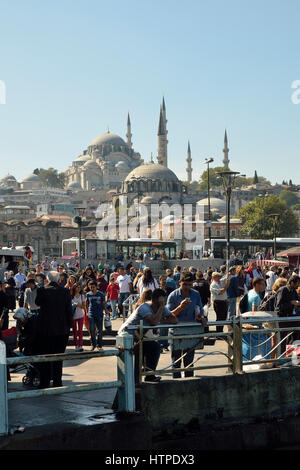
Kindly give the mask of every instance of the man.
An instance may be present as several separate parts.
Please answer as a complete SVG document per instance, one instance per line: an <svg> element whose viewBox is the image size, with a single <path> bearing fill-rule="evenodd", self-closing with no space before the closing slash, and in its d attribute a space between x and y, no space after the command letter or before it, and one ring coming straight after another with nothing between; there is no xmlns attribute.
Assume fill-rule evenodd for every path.
<svg viewBox="0 0 300 470"><path fill-rule="evenodd" d="M57 268L57 261L56 257L53 257L53 259L50 264L51 266L51 268L54 272Z"/></svg>
<svg viewBox="0 0 300 470"><path fill-rule="evenodd" d="M16 284L16 288L19 289L20 289L21 285L25 282L26 278L25 274L23 272L22 268L20 268L19 267L18 272L14 277L15 282Z"/></svg>
<svg viewBox="0 0 300 470"><path fill-rule="evenodd" d="M177 288L177 285L173 277L172 270L170 269L166 269L166 274L167 276L166 281L167 287L169 290L171 292Z"/></svg>
<svg viewBox="0 0 300 470"><path fill-rule="evenodd" d="M41 264L37 264L35 267L35 279L39 287L43 287L45 282L46 278L45 274L42 271L42 269Z"/></svg>
<svg viewBox="0 0 300 470"><path fill-rule="evenodd" d="M200 321L204 327L206 324L206 320L205 320L203 308L199 292L192 289L193 281L193 276L190 272L182 273L179 281L180 287L172 292L167 299L167 307L171 313L177 317L178 321L182 323L189 322ZM184 367L188 368L189 365L193 363L195 351L193 347L186 349L175 349L172 345L172 359L174 368L181 368L181 360L178 359L185 354L183 359ZM190 377L194 375L193 371L185 370L185 377ZM173 372L173 378L181 378L181 372Z"/></svg>
<svg viewBox="0 0 300 470"><path fill-rule="evenodd" d="M266 274L266 292L267 294L272 292L272 289L275 282L278 277L276 274L277 270L277 267L273 265L270 269Z"/></svg>
<svg viewBox="0 0 300 470"><path fill-rule="evenodd" d="M49 265L48 257L45 257L45 259L41 264L42 268L44 272L48 272L50 268L50 263Z"/></svg>
<svg viewBox="0 0 300 470"><path fill-rule="evenodd" d="M122 325L118 332L118 334L127 329L129 333L134 334L134 330L128 329L128 326L139 324L140 320L143 320L145 326L152 326L165 323L173 324L177 323L177 319L165 306L166 298L166 294L162 289L158 288L153 291L151 295L151 301L146 302L137 307L129 317ZM152 341L147 341L143 342L143 357L145 361L147 369L155 371L159 360L160 352L160 346L158 342L154 340ZM139 379L139 345L137 341L134 347L135 363L135 382L137 383ZM156 382L160 381L161 378L154 375L149 375L145 377L145 381ZM144 330L144 337L147 334ZM153 330L147 330L150 332Z"/></svg>
<svg viewBox="0 0 300 470"><path fill-rule="evenodd" d="M133 288L133 284L131 278L128 274L126 274L124 267L120 267L119 270L119 275L116 280L116 281L119 285L120 290L119 291L119 299L118 304L120 316L122 315L123 311L123 303L129 296L132 292Z"/></svg>
<svg viewBox="0 0 300 470"><path fill-rule="evenodd" d="M176 288L179 288L179 283L181 272L181 266L177 265L176 267L175 265L174 271L173 278L176 284Z"/></svg>
<svg viewBox="0 0 300 470"><path fill-rule="evenodd" d="M40 307L39 314L37 317L37 354L51 354L64 353L68 340L73 317L71 296L69 289L64 289L58 285L59 275L58 271L51 271L47 274L48 284L38 289L35 301L36 305ZM58 387L62 386L62 361L50 363L40 363L39 366L41 383L39 388L48 388L50 383L51 375L51 363L53 374L53 386Z"/></svg>
<svg viewBox="0 0 300 470"><path fill-rule="evenodd" d="M9 325L9 318L8 311L9 313L8 304L8 300L7 296L5 292L5 284L0 281L0 317L2 320L2 329L4 330L8 329Z"/></svg>
<svg viewBox="0 0 300 470"><path fill-rule="evenodd" d="M228 311L227 318L228 320L235 316L236 316L236 308L237 298L240 294L238 282L238 279L236 275L236 270L235 266L232 266L229 270L230 277L229 280L229 284L227 289L228 305Z"/></svg>
<svg viewBox="0 0 300 470"><path fill-rule="evenodd" d="M259 277L255 277L252 282L253 288L249 291L247 295L248 299L248 311L253 311L251 312L257 311L262 299L260 294L264 289L264 280Z"/></svg>
<svg viewBox="0 0 300 470"><path fill-rule="evenodd" d="M258 277L263 278L263 276L260 270L261 269L258 269L256 261L252 261L250 264L249 268L246 271L246 285L249 291L252 287L252 282L254 278Z"/></svg>
<svg viewBox="0 0 300 470"><path fill-rule="evenodd" d="M275 305L274 310L278 317L291 317L297 314L296 309L300 309L300 303L298 294L297 290L300 285L300 277L296 275L292 275L289 280L286 286L281 287L277 292L275 300ZM285 353L286 345L288 344L292 344L294 340L297 340L300 336L298 331L293 331L294 327L300 327L300 322L288 321L290 322L280 322L279 326L282 328L291 328L290 332L286 331L280 332L281 340L287 336L292 331L292 336L291 334L287 339L283 341L281 351Z"/></svg>
<svg viewBox="0 0 300 470"><path fill-rule="evenodd" d="M97 289L97 281L89 281L88 286L90 290L86 295L86 302L88 310L89 328L90 328L91 342L92 344L91 349L93 352L97 346L98 351L103 351L102 344L103 318L103 310L110 317L110 312L106 309L105 295ZM96 326L98 331L97 336L97 342L96 339Z"/></svg>
<svg viewBox="0 0 300 470"><path fill-rule="evenodd" d="M64 270L64 267L61 265L59 265L58 268L59 278L58 283L61 287L65 287L66 284L69 276L68 275Z"/></svg>
<svg viewBox="0 0 300 470"><path fill-rule="evenodd" d="M26 280L26 286L24 300L24 306L25 308L30 310L30 312L34 313L38 313L40 307L35 303L37 294L37 286L34 279L30 278Z"/></svg>
<svg viewBox="0 0 300 470"><path fill-rule="evenodd" d="M228 273L221 281L222 274L216 271L212 273L212 282L210 285L211 299L216 315L216 321L225 321L227 317L228 310L227 293L227 289L229 285L229 278L230 274ZM217 332L223 332L223 325L215 327Z"/></svg>

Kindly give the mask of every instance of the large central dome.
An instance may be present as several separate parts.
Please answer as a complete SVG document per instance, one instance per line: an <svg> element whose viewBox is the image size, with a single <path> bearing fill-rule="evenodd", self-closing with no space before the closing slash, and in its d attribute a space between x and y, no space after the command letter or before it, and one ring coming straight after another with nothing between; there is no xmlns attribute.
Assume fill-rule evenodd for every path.
<svg viewBox="0 0 300 470"><path fill-rule="evenodd" d="M110 145L124 146L128 146L127 145L123 139L119 136L118 135L108 132L104 134L102 134L97 137L91 142L90 146Z"/></svg>
<svg viewBox="0 0 300 470"><path fill-rule="evenodd" d="M152 179L157 179L170 181L177 182L179 181L177 177L173 171L166 167L162 165L154 163L147 163L137 167L132 171L128 175L124 181L129 181L133 179L139 178Z"/></svg>

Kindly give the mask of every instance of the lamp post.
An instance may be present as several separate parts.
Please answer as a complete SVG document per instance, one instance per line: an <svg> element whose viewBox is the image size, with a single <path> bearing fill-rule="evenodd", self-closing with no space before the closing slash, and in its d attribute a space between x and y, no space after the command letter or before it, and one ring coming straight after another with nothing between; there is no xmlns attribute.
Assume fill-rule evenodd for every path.
<svg viewBox="0 0 300 470"><path fill-rule="evenodd" d="M273 217L273 238L274 246L273 251L274 259L276 259L276 228L277 218L281 215L277 213L271 213L273 214L268 214L269 217Z"/></svg>
<svg viewBox="0 0 300 470"><path fill-rule="evenodd" d="M269 196L268 195L268 192L263 193L265 194L258 194L258 197L263 199L262 200L263 217L262 228L262 234L261 232L262 238L264 238L265 228L265 197Z"/></svg>
<svg viewBox="0 0 300 470"><path fill-rule="evenodd" d="M206 158L204 162L204 164L207 164L207 173L208 177L207 182L207 191L208 197L207 195L208 203L208 224L209 242L209 249L211 249L211 219L210 200L210 179L209 164L213 162L214 160L213 158L209 158L209 159Z"/></svg>
<svg viewBox="0 0 300 470"><path fill-rule="evenodd" d="M85 208L81 207L75 207L75 211L76 209L78 213L79 214L75 216L73 220L78 226L78 254L79 268L80 273L81 271L82 265L81 246L81 234L82 220L82 216L85 210Z"/></svg>
<svg viewBox="0 0 300 470"><path fill-rule="evenodd" d="M241 173L229 170L225 170L220 172L215 173L222 178L223 185L224 191L226 195L226 232L227 236L226 249L226 263L227 271L229 270L230 258L230 203L231 195L234 184L236 177Z"/></svg>

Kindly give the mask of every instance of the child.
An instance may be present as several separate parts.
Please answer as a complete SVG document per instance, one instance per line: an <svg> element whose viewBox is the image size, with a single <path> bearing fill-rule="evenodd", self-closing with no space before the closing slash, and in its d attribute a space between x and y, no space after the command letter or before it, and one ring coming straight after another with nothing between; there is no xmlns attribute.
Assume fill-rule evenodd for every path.
<svg viewBox="0 0 300 470"><path fill-rule="evenodd" d="M119 290L119 286L117 282L115 281L114 276L112 273L110 277L110 282L107 288L107 300L111 300L110 301L112 312L112 320L114 320L118 318L116 306L117 306Z"/></svg>

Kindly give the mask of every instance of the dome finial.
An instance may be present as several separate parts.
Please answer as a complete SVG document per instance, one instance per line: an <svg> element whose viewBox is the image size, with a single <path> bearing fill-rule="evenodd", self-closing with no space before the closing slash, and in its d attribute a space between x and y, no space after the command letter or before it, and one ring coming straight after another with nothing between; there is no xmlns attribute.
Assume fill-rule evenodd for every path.
<svg viewBox="0 0 300 470"><path fill-rule="evenodd" d="M110 133L109 126L108 124L107 126L107 134L109 134Z"/></svg>
<svg viewBox="0 0 300 470"><path fill-rule="evenodd" d="M153 154L151 151L151 154L150 163L154 163L153 158Z"/></svg>

